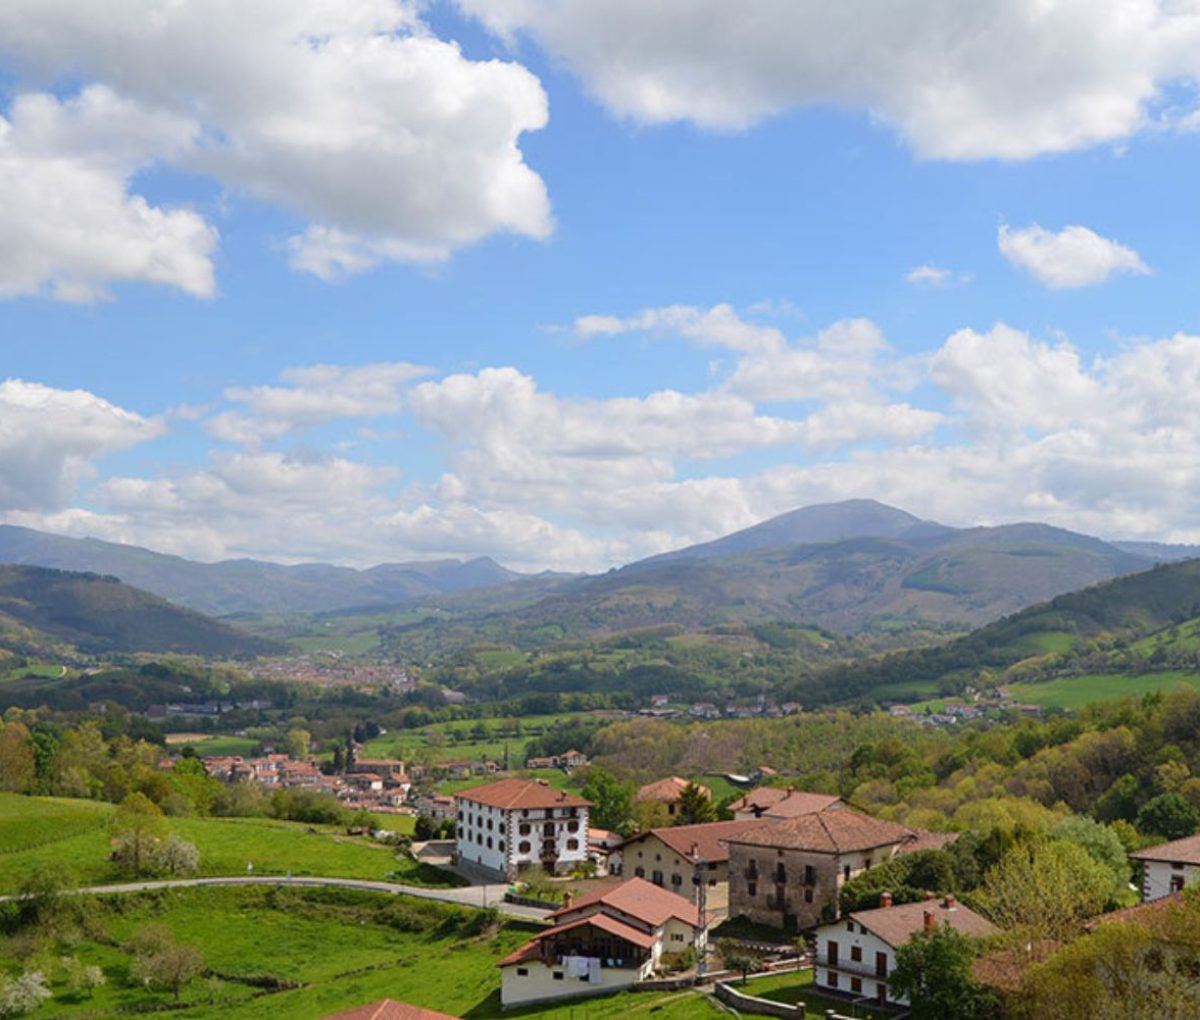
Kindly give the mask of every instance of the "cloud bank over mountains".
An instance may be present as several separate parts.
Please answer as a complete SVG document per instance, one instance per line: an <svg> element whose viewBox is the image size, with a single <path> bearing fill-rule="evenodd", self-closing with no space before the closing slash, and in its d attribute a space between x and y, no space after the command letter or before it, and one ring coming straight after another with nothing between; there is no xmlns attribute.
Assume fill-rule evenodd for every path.
<svg viewBox="0 0 1200 1020"><path fill-rule="evenodd" d="M1184 335L1136 343L1090 363L1065 339L1043 340L1002 323L985 332L963 328L923 355L899 356L869 320L846 320L799 338L724 304L706 308L679 306L580 317L575 329L595 344L632 331L652 342L728 351L733 358L708 389L687 393L669 389L602 399L565 396L545 390L527 373L507 365L437 377L411 364L295 367L280 382L226 389L201 423L216 442L203 467L90 481L99 459L189 425L165 415L145 419L95 396L11 380L0 387L0 509L11 522L144 544L205 559L236 555L367 563L436 554L494 554L522 568L595 569L722 534L801 504L870 495L951 524L1038 519L1108 536L1200 541L1193 510L1200 497L1200 337ZM441 452L441 476L423 483L404 473L411 436L420 434ZM368 422L380 457L370 459L328 433L362 428Z"/></svg>

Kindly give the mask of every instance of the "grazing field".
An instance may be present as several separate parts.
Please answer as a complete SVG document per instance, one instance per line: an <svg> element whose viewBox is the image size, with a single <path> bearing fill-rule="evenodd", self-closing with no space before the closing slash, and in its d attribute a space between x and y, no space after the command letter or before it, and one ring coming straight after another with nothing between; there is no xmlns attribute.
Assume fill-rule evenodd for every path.
<svg viewBox="0 0 1200 1020"><path fill-rule="evenodd" d="M1104 674L1065 678L1039 683L1008 684L1008 689L1014 698L1022 702L1049 707L1076 709L1093 702L1116 700L1128 696L1140 697L1145 694L1160 691L1170 691L1182 683L1200 689L1200 676L1194 673L1172 671L1138 675Z"/></svg>
<svg viewBox="0 0 1200 1020"><path fill-rule="evenodd" d="M173 746L191 745L198 756L252 756L259 742L251 738L225 734L181 733L166 734L166 744Z"/></svg>
<svg viewBox="0 0 1200 1020"><path fill-rule="evenodd" d="M431 884L428 874L396 857L393 850L359 837L348 837L338 829L258 818L169 818L170 829L196 845L201 854L201 875L216 876L247 874L284 875L314 875L383 880L395 872L400 876L395 880L425 885ZM103 824L113 806L97 802L25 797L0 793L0 844L13 849L0 856L0 892L11 892L40 867L51 862L67 865L83 886L123 880L110 861L109 836ZM409 816L387 816L389 827L412 826Z"/></svg>

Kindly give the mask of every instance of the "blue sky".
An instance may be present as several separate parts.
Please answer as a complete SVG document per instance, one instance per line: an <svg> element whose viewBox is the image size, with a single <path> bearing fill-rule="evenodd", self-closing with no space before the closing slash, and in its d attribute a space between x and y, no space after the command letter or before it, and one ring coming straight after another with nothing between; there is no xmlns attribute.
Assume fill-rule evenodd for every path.
<svg viewBox="0 0 1200 1020"><path fill-rule="evenodd" d="M223 2L127 0L108 18L81 0L17 0L0 17L0 185L0 329L6 357L0 394L0 518L32 527L131 542L205 559L244 555L357 563L483 553L522 568L596 569L729 531L802 504L865 495L956 525L1034 518L1105 536L1200 541L1200 415L1191 408L1200 377L1196 79L1200 14L1146 0L1054 4L898 2L887 25L865 0L833 6L766 0L750 15L717 3L517 0Z"/></svg>

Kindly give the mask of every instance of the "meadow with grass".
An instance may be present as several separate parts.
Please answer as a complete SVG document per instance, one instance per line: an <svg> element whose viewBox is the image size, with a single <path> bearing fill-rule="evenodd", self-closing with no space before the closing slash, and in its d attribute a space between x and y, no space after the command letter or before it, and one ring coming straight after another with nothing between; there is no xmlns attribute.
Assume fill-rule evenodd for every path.
<svg viewBox="0 0 1200 1020"><path fill-rule="evenodd" d="M18 927L0 947L0 968L9 974L40 967L54 996L30 1017L93 1017L167 1010L182 1018L313 1020L337 1011L387 997L477 1020L500 1017L498 960L529 939L537 930L536 924L501 920L494 914L409 898L343 890L276 888L208 888L89 898L53 907L36 929ZM661 1020L720 1016L699 992L625 993L611 998L509 1011L502 1015L550 1019L584 1015L597 1020L643 1014ZM135 980L131 945L150 926L162 929L177 943L193 946L203 965L180 986L178 1003L171 988L143 985ZM105 982L87 994L71 988L63 958L100 968Z"/></svg>
<svg viewBox="0 0 1200 1020"><path fill-rule="evenodd" d="M250 874L340 877L429 885L457 885L453 876L431 870L366 837L347 835L343 828L260 818L172 818L167 820L171 831L196 846L200 856L199 875L212 877ZM115 806L102 802L0 794L0 893L19 890L27 878L49 864L67 867L81 886L121 882L126 876L111 859L111 842L107 824ZM405 834L412 834L412 816L388 815L380 822Z"/></svg>

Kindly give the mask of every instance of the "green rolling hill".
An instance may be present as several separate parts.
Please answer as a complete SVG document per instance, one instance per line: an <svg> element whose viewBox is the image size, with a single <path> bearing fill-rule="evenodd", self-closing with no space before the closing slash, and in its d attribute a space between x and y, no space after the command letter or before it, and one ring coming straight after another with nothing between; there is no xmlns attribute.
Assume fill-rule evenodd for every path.
<svg viewBox="0 0 1200 1020"><path fill-rule="evenodd" d="M181 608L157 596L125 584L112 577L29 566L0 565L0 646L24 655L69 655L72 650L88 655L141 652L193 654L213 658L249 657L281 651L280 645L244 632L192 610Z"/></svg>

